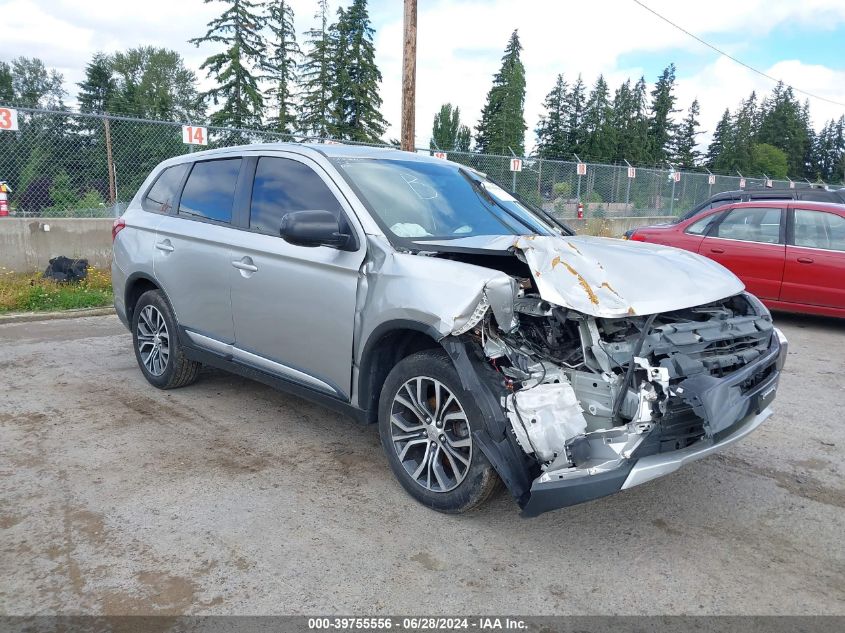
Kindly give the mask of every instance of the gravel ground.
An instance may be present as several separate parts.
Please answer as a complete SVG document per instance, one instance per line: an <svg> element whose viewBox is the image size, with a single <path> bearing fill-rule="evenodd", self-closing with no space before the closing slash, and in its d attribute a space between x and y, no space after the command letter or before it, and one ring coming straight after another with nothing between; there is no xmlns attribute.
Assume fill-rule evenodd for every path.
<svg viewBox="0 0 845 633"><path fill-rule="evenodd" d="M775 405L775 415L747 440L665 478L601 500L524 521L506 493L477 513L459 517L439 515L414 503L391 476L376 431L305 401L221 372L207 371L195 386L172 392L157 391L144 381L133 356L130 337L114 316L0 325L0 614L281 614L285 613L434 614L474 613L569 614L845 614L845 459L844 321L780 315L776 320L790 339L789 361Z"/></svg>

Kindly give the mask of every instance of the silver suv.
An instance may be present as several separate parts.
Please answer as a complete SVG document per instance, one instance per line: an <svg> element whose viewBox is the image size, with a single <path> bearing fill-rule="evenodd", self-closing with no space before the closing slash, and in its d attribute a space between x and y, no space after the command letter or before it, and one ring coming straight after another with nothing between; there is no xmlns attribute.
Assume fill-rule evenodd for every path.
<svg viewBox="0 0 845 633"><path fill-rule="evenodd" d="M513 196L479 173L463 165L395 150L325 145L273 144L213 150L167 160L153 171L114 228L113 280L117 313L131 331L139 367L150 384L166 390L195 382L202 364L229 370L293 392L367 422L376 422L391 469L410 495L435 511L462 512L480 505L503 482L527 516L599 497L657 478L739 440L768 418L787 347L766 309L731 272L706 257L662 246L574 235L549 214Z"/></svg>

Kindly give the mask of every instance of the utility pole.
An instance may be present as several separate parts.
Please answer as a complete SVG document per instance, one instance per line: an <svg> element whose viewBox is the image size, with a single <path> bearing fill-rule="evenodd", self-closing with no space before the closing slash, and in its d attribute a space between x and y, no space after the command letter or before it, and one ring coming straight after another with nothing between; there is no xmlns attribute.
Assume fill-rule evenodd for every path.
<svg viewBox="0 0 845 633"><path fill-rule="evenodd" d="M416 51L417 29L417 0L404 0L404 34L403 57L402 101L401 150L415 152L415 105L416 83Z"/></svg>

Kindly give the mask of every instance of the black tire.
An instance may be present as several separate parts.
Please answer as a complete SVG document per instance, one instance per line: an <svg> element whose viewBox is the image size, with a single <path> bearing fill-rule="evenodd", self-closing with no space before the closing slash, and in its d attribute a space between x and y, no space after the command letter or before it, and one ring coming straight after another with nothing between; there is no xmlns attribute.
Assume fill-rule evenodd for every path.
<svg viewBox="0 0 845 633"><path fill-rule="evenodd" d="M176 318L164 294L159 290L151 290L144 293L138 300L133 312L132 325L133 346L140 369L149 383L160 389L172 389L186 386L196 381L202 364L187 358L179 341ZM141 346L139 324L144 318L148 319L160 313L164 323L167 342L167 356L164 362L146 364L144 354L150 353L150 342L143 341L144 349L142 353ZM141 329L145 331L150 330L145 319ZM161 341L165 336L159 336L160 347L165 347ZM162 358L161 353L158 358Z"/></svg>
<svg viewBox="0 0 845 633"><path fill-rule="evenodd" d="M395 366L384 383L379 399L379 432L383 447L394 474L407 492L420 503L439 512L455 514L473 510L488 500L500 487L499 477L485 456L471 438L471 433L480 427L482 415L472 393L464 390L451 360L443 350L426 350L408 356ZM394 400L398 394L406 396L405 385L411 381L415 385L418 378L422 381L424 397L428 407L425 413L414 413L412 409ZM449 392L441 390L441 403L450 402L447 396L452 395L457 403L441 407L441 426L434 427L439 422L432 417L430 425L424 419L438 407L432 405L435 391L442 387ZM406 450L404 461L399 458L404 445L393 440L408 435L396 422L410 429L416 428L412 425L417 422L421 428L410 442L418 443ZM429 454L430 449L432 469L423 483L414 478L413 473ZM469 455L464 447L455 450L456 443L465 444L466 438L470 438ZM469 463L468 467L453 457L459 452ZM455 465L466 470L462 479L456 474ZM435 471L439 468L447 485L439 485L440 478ZM399 415L399 420L391 421L394 414ZM449 479L447 470L454 476Z"/></svg>

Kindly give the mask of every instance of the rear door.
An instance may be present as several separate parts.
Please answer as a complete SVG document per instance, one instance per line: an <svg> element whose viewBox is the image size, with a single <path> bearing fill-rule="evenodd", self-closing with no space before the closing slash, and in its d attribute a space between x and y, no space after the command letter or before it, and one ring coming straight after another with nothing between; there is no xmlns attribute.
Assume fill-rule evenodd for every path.
<svg viewBox="0 0 845 633"><path fill-rule="evenodd" d="M234 335L230 291L230 241L232 234L237 232L232 226L233 208L241 176L243 159L237 157L194 162L180 194L175 203L175 212L163 218L157 229L154 260L155 273L170 301L180 325L187 329L192 340L205 347L220 351L225 349L221 345L234 343Z"/></svg>
<svg viewBox="0 0 845 633"><path fill-rule="evenodd" d="M359 272L365 252L362 232L355 230L353 212L340 191L322 168L311 160L294 154L258 157L252 188L247 230L237 232L229 259L236 343L235 355L238 360L343 399L349 399L351 382L353 335ZM282 219L289 212L303 210L327 210L337 215L342 230L357 236L358 250L346 251L328 246L306 247L288 243L279 236Z"/></svg>
<svg viewBox="0 0 845 633"><path fill-rule="evenodd" d="M785 261L784 224L784 208L760 206L736 206L723 215L715 226L711 227L699 247L699 253L717 261L735 273L744 283L749 291L761 298L777 300L780 293Z"/></svg>
<svg viewBox="0 0 845 633"><path fill-rule="evenodd" d="M790 210L791 222L786 249L786 258L781 301L812 305L845 308L845 211L802 209L798 204Z"/></svg>

